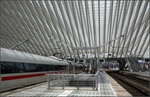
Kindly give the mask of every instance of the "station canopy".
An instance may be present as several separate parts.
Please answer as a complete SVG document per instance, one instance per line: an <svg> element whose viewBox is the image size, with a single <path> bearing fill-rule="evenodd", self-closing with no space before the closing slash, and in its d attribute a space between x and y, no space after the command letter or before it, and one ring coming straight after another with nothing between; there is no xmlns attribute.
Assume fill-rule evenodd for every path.
<svg viewBox="0 0 150 97"><path fill-rule="evenodd" d="M44 56L53 56L51 55L60 56L65 56L65 58L73 58L73 52L75 52L75 56L83 57L84 56L90 57L91 56L101 57L101 58L105 57L110 58L108 57L121 58L127 56L148 57L149 52L149 48L150 16L150 0L104 0L56 0L1 0L0 12L1 24L1 31L0 35L1 43L1 47L24 52L31 53Z"/></svg>

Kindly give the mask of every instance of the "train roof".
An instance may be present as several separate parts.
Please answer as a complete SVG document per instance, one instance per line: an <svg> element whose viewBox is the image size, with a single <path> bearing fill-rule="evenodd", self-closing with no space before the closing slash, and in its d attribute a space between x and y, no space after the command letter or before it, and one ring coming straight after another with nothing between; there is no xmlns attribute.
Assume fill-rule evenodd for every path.
<svg viewBox="0 0 150 97"><path fill-rule="evenodd" d="M3 48L1 48L0 52L1 52L0 56L1 54L1 61L17 62L32 63L43 64L58 65L68 65L68 62L60 61L53 58L53 59L49 57L42 56L28 53L22 52L17 51Z"/></svg>
<svg viewBox="0 0 150 97"><path fill-rule="evenodd" d="M79 63L75 63L75 66L79 67L84 65L80 63ZM73 61L69 62L73 65L74 65L74 62Z"/></svg>

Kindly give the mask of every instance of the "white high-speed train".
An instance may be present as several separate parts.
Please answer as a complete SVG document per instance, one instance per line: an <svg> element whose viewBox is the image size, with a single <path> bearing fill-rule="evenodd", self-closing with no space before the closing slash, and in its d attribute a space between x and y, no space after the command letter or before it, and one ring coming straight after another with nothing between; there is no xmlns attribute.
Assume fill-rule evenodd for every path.
<svg viewBox="0 0 150 97"><path fill-rule="evenodd" d="M41 82L46 81L46 75L44 74L51 73L67 73L70 71L68 66L72 65L68 62L62 61L57 60L53 58L41 56L33 54L26 53L12 50L1 48L0 49L0 69L1 67L0 72L0 92L2 92L17 88L33 84Z"/></svg>

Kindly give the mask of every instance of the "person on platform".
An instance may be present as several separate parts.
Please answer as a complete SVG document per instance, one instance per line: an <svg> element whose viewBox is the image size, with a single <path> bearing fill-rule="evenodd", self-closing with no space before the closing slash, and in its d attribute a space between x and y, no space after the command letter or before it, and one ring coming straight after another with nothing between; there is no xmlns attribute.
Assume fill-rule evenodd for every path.
<svg viewBox="0 0 150 97"><path fill-rule="evenodd" d="M88 73L88 67L86 67L85 70L86 73Z"/></svg>
<svg viewBox="0 0 150 97"><path fill-rule="evenodd" d="M92 68L92 74L95 74L95 68Z"/></svg>

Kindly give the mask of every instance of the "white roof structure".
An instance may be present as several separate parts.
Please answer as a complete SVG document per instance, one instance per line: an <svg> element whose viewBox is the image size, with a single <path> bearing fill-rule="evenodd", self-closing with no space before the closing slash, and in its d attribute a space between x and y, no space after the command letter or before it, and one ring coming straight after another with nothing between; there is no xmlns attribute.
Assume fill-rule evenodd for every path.
<svg viewBox="0 0 150 97"><path fill-rule="evenodd" d="M148 0L108 0L110 1L104 0L59 0L0 0L1 4L0 8L1 10L0 14L1 20L1 31L0 35L1 43L1 47L10 49L14 49L20 51L45 56L50 56L56 53L61 53L69 57L73 57L73 48L84 47L82 48L91 47L98 47L96 56L101 55L101 57L110 57L105 55L111 54L115 58L119 58L123 57L127 54L130 55L134 55L138 57L148 57L149 44L150 20L150 14L149 16L150 8L150 1ZM93 50L82 49L77 51L77 55L81 54L81 55L89 53L95 53Z"/></svg>

